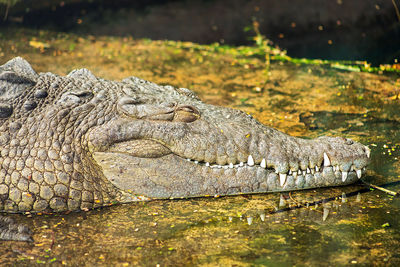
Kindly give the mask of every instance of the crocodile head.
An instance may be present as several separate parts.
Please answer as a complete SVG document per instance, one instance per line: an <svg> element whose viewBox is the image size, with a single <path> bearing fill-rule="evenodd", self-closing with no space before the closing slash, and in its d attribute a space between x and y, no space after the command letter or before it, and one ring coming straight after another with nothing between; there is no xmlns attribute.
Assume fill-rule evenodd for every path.
<svg viewBox="0 0 400 267"><path fill-rule="evenodd" d="M96 207L115 200L130 201L143 199L189 197L297 190L320 187L344 185L357 181L363 174L369 159L369 150L366 146L343 137L320 137L312 140L292 137L260 123L249 115L238 110L205 104L190 89L162 86L134 77L117 82L100 79L85 69L77 70L64 77L48 73L36 74L27 62L18 57L0 67L0 79L6 86L0 98L2 161L9 183L0 176L0 195L7 191L8 200L3 202L4 210L7 206L19 210L60 210ZM10 168L13 155L21 165L13 183L12 176L18 164ZM24 200L24 192L28 192L34 199ZM21 181L25 182L25 190L18 186Z"/></svg>

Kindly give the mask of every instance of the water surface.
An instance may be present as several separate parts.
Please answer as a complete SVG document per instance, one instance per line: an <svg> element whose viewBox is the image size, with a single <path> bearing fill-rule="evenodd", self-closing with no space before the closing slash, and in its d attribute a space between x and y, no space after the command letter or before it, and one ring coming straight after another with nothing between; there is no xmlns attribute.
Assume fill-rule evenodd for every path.
<svg viewBox="0 0 400 267"><path fill-rule="evenodd" d="M27 224L34 232L34 243L0 242L0 264L30 265L42 263L75 266L89 265L144 266L186 266L191 265L214 266L267 266L400 265L400 200L377 190L370 190L361 182L351 186L311 190L280 194L243 195L232 197L204 198L157 201L119 205L83 212L35 216L11 215L18 221ZM99 76L111 79L118 79L133 75L164 84L192 88L206 102L245 110L262 122L290 134L309 138L324 135L338 135L352 138L370 146L372 161L364 180L396 191L400 189L400 167L399 100L397 95L400 85L399 77L341 71L325 66L294 65L289 63L273 62L267 75L264 61L257 57L238 55L231 51L217 53L185 43L155 42L118 38L95 38L46 33L32 33L28 31L4 36L0 41L1 63L16 55L21 55L28 59L36 70L64 74L74 68L86 66ZM36 43L45 43L48 47L41 47Z"/></svg>

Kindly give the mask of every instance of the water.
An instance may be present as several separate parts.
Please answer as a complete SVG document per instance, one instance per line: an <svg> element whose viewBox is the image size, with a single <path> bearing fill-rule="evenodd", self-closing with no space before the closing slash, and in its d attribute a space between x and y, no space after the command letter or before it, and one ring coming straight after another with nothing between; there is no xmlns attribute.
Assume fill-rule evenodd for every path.
<svg viewBox="0 0 400 267"><path fill-rule="evenodd" d="M400 259L398 207L399 201L377 191L359 192L362 186L352 186L338 189L326 189L288 194L271 194L247 196L138 203L101 209L84 213L73 213L68 215L44 216L23 219L35 232L35 244L11 242L3 242L1 251L8 251L6 260L3 256L1 261L13 260L19 263L42 261L48 262L54 259L58 263L64 262L70 265L98 265L121 264L155 266L159 264L163 266L190 265L248 265L252 264L281 265L347 265L351 263L366 264L375 263L396 265Z"/></svg>
<svg viewBox="0 0 400 267"><path fill-rule="evenodd" d="M303 191L281 194L265 194L158 201L120 205L83 212L35 216L9 215L26 224L34 231L34 243L0 242L0 264L30 265L43 263L76 266L86 265L151 266L184 266L191 265L214 266L283 266L388 265L395 266L400 264L400 200L377 190L371 190L361 183L349 186ZM51 71L62 74L77 66L90 68L97 75L114 79L134 75L158 82L193 88L205 102L243 109L264 123L296 136L315 137L323 134L350 137L370 146L372 162L364 180L378 185L387 184L386 188L395 191L400 190L400 167L399 100L394 96L398 93L399 77L372 74L344 72L320 66L298 66L276 62L271 65L269 80L263 88L265 80L264 63L259 59L200 51L162 42L154 43L146 41L124 40L112 38L94 39L44 33L39 41L47 42L51 48L41 51L29 46L29 40L39 35L26 32L0 39L1 62L18 54L27 57L38 71Z"/></svg>

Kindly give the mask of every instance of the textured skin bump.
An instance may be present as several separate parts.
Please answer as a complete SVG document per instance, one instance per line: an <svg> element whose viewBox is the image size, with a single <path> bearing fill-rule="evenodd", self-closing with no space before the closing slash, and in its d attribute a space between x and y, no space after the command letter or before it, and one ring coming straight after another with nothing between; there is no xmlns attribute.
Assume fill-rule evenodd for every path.
<svg viewBox="0 0 400 267"><path fill-rule="evenodd" d="M12 212L64 211L68 210L89 209L115 202L125 202L156 198L184 197L298 190L326 186L344 185L357 181L356 170L363 171L368 162L369 149L358 143L344 138L323 137L312 140L295 138L263 125L242 111L205 104L189 89L158 85L135 77L127 78L121 82L109 81L98 78L86 69L76 70L64 77L49 73L36 73L23 58L15 58L0 67L0 211ZM329 166L324 166L324 154L331 160Z"/></svg>

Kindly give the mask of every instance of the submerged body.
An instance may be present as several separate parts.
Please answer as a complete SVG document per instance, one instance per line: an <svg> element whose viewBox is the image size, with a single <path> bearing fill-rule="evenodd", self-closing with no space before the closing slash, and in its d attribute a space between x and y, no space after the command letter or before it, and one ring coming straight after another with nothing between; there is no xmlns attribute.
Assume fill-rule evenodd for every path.
<svg viewBox="0 0 400 267"><path fill-rule="evenodd" d="M115 202L126 202L152 199L285 191L350 184L360 179L369 160L369 149L361 144L342 137L325 137L309 140L292 137L263 125L242 111L205 104L189 89L158 85L133 77L117 82L100 79L85 69L76 70L64 77L49 73L36 73L23 58L15 58L0 67L0 211L17 212L61 211L93 208Z"/></svg>

